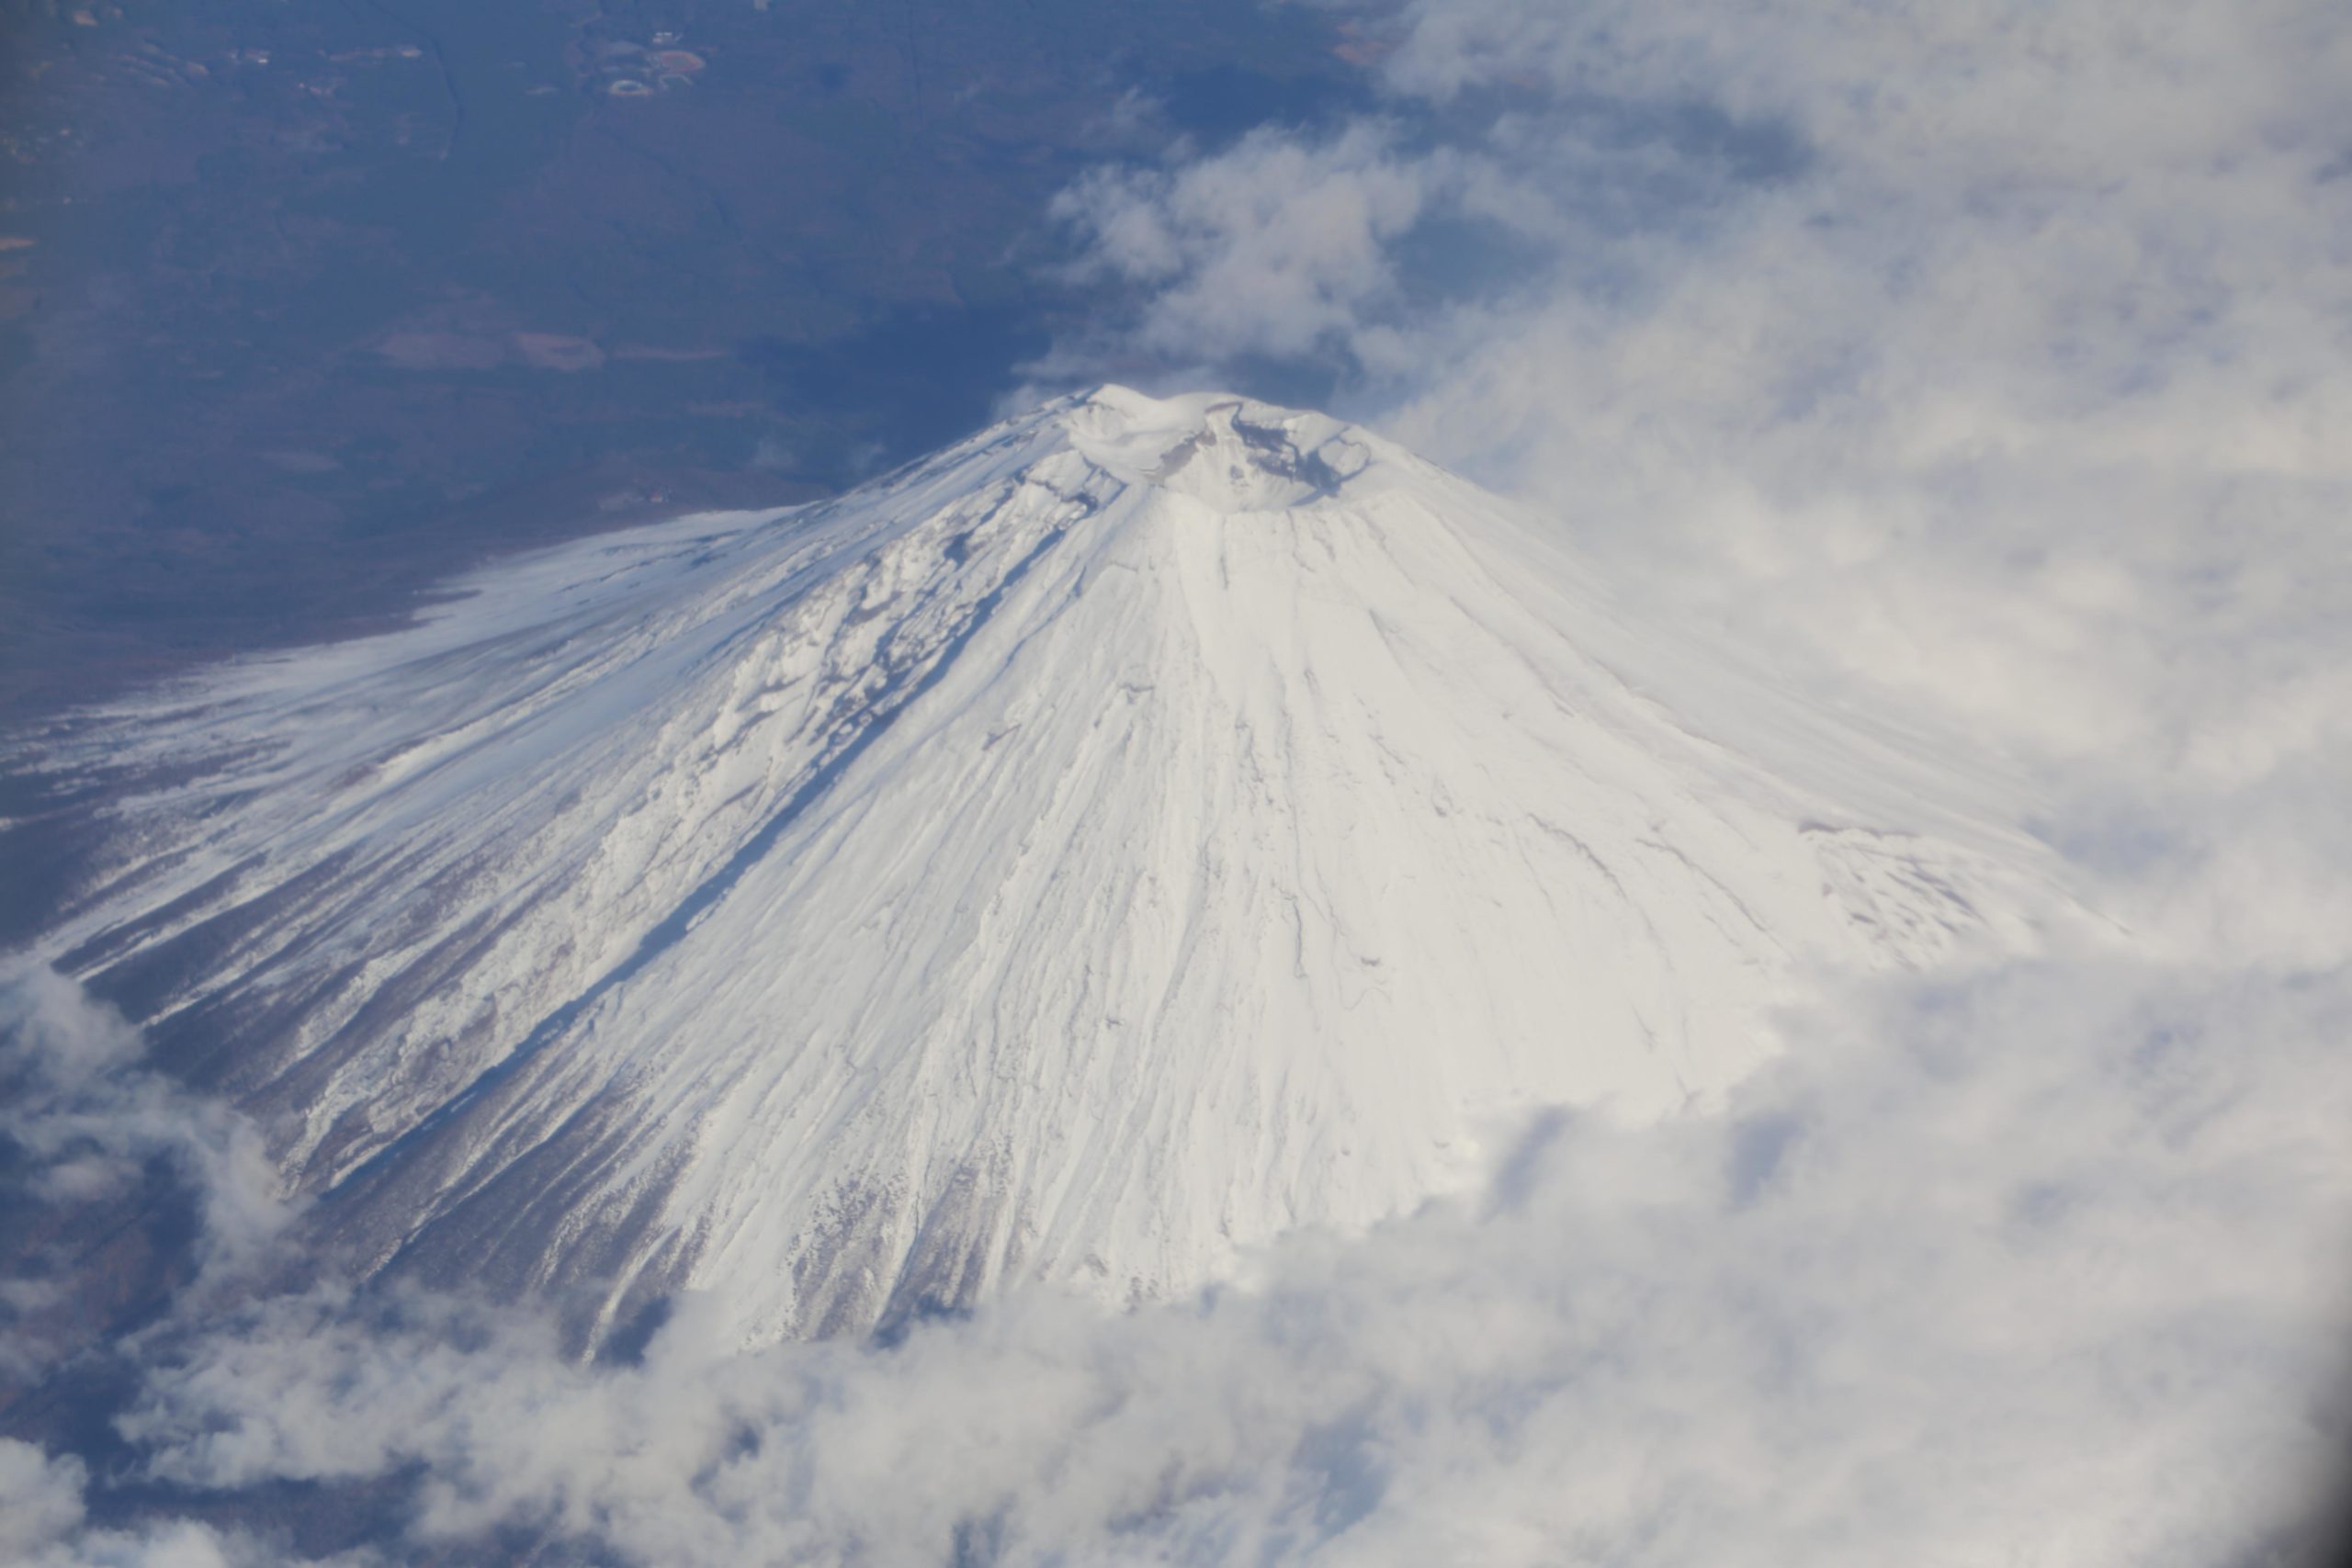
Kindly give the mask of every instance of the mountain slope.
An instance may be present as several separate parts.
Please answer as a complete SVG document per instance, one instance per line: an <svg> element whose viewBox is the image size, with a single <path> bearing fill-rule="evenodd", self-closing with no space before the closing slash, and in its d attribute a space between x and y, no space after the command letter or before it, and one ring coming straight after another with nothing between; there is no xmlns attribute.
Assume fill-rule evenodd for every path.
<svg viewBox="0 0 2352 1568"><path fill-rule="evenodd" d="M1977 944L2027 942L2046 903L2028 852L1931 799L1899 747L1843 730L1621 622L1541 525L1357 428L1229 398L1158 400L1112 388L1048 405L833 503L777 513L690 518L499 566L401 633L229 668L167 696L111 709L50 744L57 769L138 781L108 809L113 858L45 950L144 1023L165 1059L262 1116L290 1186L322 1196L312 1218L375 1267L593 1296L600 1333L666 1291L718 1291L752 1337L853 1329L1036 1277L1125 1297L1182 1287L1292 1225L1364 1224L1474 1177L1515 1111L1565 1101L1652 1116L1730 1082L1771 1048L1765 1014L1819 966L1932 963ZM1708 737L1655 697L1713 692Z"/></svg>

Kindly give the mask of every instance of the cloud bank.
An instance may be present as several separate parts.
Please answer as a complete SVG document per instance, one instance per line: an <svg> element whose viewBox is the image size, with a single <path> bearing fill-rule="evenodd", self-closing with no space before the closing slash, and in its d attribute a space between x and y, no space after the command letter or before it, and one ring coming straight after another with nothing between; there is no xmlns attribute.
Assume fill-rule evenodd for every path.
<svg viewBox="0 0 2352 1568"><path fill-rule="evenodd" d="M401 1551L481 1550L515 1529L643 1562L2227 1562L2283 1543L2335 1440L2325 1353L2346 1303L2341 1257L2307 1244L2352 1222L2352 1060L2341 1051L2352 989L2338 976L2175 973L2113 960L2024 964L1988 980L1877 986L1792 1022L1803 1044L1713 1115L1641 1131L1577 1117L1540 1122L1487 1195L1431 1209L1361 1238L1302 1237L1263 1257L1250 1281L1122 1315L1040 1293L915 1329L896 1345L820 1344L743 1350L690 1302L627 1367L567 1361L550 1322L526 1310L407 1291L323 1288L204 1314L143 1348L144 1390L120 1424L150 1479L204 1497L289 1482L338 1487L407 1477ZM22 1446L0 1453L29 1529L79 1551L72 1461L35 1472Z"/></svg>

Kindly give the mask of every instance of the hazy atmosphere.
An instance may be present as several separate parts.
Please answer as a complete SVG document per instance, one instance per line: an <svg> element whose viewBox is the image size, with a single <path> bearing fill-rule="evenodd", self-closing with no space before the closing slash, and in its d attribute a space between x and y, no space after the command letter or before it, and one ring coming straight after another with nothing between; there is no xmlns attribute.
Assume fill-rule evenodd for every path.
<svg viewBox="0 0 2352 1568"><path fill-rule="evenodd" d="M730 1563L2318 1564L2352 1407L2352 24L2327 0L2118 5L1035 0L1025 5L6 3L0 285L0 1559L31 1564Z"/></svg>

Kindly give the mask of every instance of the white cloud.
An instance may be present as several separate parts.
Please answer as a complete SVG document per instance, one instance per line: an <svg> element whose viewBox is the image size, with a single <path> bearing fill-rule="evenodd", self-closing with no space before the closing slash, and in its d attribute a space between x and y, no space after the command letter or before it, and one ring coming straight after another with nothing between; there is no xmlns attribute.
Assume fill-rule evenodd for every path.
<svg viewBox="0 0 2352 1568"><path fill-rule="evenodd" d="M1116 1316L1040 1294L918 1328L895 1348L834 1344L737 1350L691 1303L631 1368L569 1364L544 1322L511 1310L406 1292L282 1297L205 1329L156 1369L129 1431L165 1479L209 1487L421 1473L414 1537L444 1543L517 1523L608 1543L632 1562L1691 1562L2216 1564L2258 1547L2294 1517L2333 1439L2314 1415L2345 1283L2312 1235L2352 1225L2352 1058L2341 1050L2352 990L2345 975L2266 976L2102 959L2023 964L1984 981L1879 986L1791 1022L1802 1044L1722 1114L1642 1132L1577 1119L1542 1130L1489 1201L1438 1207L1355 1241L1304 1236L1267 1256L1250 1285Z"/></svg>
<svg viewBox="0 0 2352 1568"><path fill-rule="evenodd" d="M1150 289L1144 310L1130 328L1134 344L1160 356L1204 364L1241 354L1281 356L1310 355L1332 341L1356 340L1398 293L1389 247L1439 209L1454 210L1484 191L1490 171L1452 152L1401 152L1380 124L1362 121L1324 141L1305 141L1274 131L1255 131L1218 156L1166 167L1102 167L1080 181L1055 201L1053 215L1086 239L1081 275L1112 277Z"/></svg>
<svg viewBox="0 0 2352 1568"><path fill-rule="evenodd" d="M82 1485L85 1472L79 1460L52 1460L31 1444L0 1438L0 1557L20 1562L61 1539L79 1526L83 1518Z"/></svg>
<svg viewBox="0 0 2352 1568"><path fill-rule="evenodd" d="M1115 190L1115 230L1097 224L1095 258L1148 289L1127 347L1198 360L1345 347L1363 372L1353 400L1410 444L1551 502L1634 586L1808 664L1810 679L1872 683L1954 714L1977 732L2075 761L2142 747L2155 766L2230 767L2237 750L2345 739L2352 560L2337 543L2352 492L2352 36L2324 1L1942 6L1421 0L1402 13L1383 71L1395 122L1436 105L1410 168L1414 200L1350 231L1344 286L1293 307L1277 248L1295 200L1358 180L1366 127L1251 141L1146 175L1102 176L1069 200L1090 212ZM1399 231L1498 190L1518 231L1552 241L1551 274L1473 303L1398 289Z"/></svg>
<svg viewBox="0 0 2352 1568"><path fill-rule="evenodd" d="M187 1091L144 1063L141 1037L117 1011L88 998L78 985L41 964L19 958L0 961L0 1147L11 1156L0 1173L0 1204L22 1228L34 1210L49 1211L50 1220L28 1227L49 1240L10 1262L26 1271L0 1279L0 1379L25 1379L87 1334L83 1308L69 1288L74 1249L92 1237L74 1216L107 1215L106 1202L133 1195L150 1161L164 1161L194 1196L198 1225L193 1257L209 1286L232 1284L263 1258L288 1219L258 1132L224 1104ZM116 1212L96 1231L100 1239L120 1224Z"/></svg>
<svg viewBox="0 0 2352 1568"><path fill-rule="evenodd" d="M164 1520L123 1529L92 1527L86 1523L84 1494L88 1472L78 1459L51 1457L32 1444L0 1438L0 1559L17 1568L263 1568L288 1560L284 1554L240 1533L224 1533L191 1521ZM345 1558L350 1568L359 1568L358 1559Z"/></svg>

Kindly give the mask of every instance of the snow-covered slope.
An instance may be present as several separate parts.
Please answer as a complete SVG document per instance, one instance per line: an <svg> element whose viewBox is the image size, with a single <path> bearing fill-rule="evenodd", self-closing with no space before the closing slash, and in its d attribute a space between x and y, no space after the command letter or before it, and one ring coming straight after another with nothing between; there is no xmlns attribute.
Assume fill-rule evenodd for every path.
<svg viewBox="0 0 2352 1568"><path fill-rule="evenodd" d="M1157 400L1109 388L1048 405L833 503L773 513L691 517L495 567L401 633L241 665L97 716L50 747L56 768L144 780L112 807L113 859L46 950L149 1026L164 1056L264 1116L287 1178L368 1263L494 1284L595 1292L605 1324L679 1286L718 1290L753 1337L848 1329L1037 1276L1125 1298L1211 1277L1241 1247L1298 1224L1367 1223L1476 1176L1515 1111L1560 1101L1657 1115L1728 1083L1771 1048L1766 1012L1818 966L1933 963L1977 942L2030 942L2042 896L2026 848L1983 829L1896 745L1833 725L1619 619L1544 525L1354 427L1227 398Z"/></svg>

